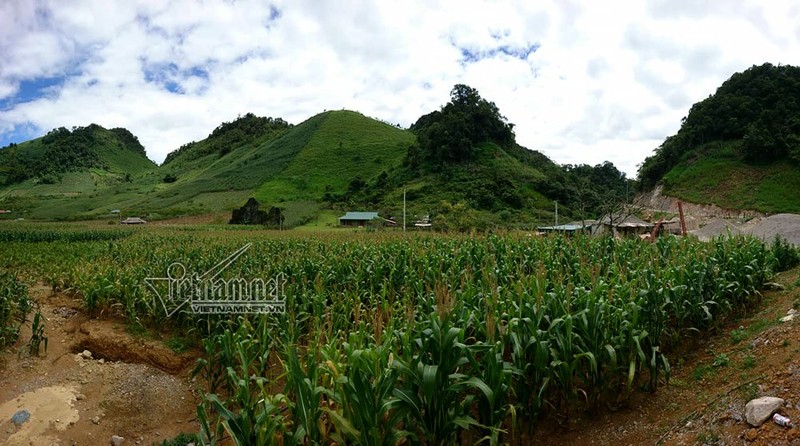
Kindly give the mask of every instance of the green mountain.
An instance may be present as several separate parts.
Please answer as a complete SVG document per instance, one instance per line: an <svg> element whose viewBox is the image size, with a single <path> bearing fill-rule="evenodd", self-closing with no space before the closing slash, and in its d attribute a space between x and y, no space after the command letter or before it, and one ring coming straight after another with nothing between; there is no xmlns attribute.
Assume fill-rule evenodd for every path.
<svg viewBox="0 0 800 446"><path fill-rule="evenodd" d="M559 166L541 153L524 148L516 143L513 128L501 114L495 104L481 97L476 90L465 85L456 85L451 93L451 101L439 109L423 116L409 129L416 139L411 139L400 164L369 179L361 176L351 182L344 193L329 191L323 199L331 205L344 210L357 208L379 210L382 215L400 218L405 194L407 213L412 218L431 216L438 227L460 230L498 226L530 228L533 224L553 221L554 201L559 201L563 219L597 216L607 204L623 199L627 184L625 176L610 163L596 166Z"/></svg>
<svg viewBox="0 0 800 446"><path fill-rule="evenodd" d="M76 210L70 204L79 197L95 196L103 191L120 185L131 184L156 169L157 165L147 158L144 149L135 136L123 128L106 129L95 124L84 127L76 127L71 130L62 127L48 132L45 136L18 144L12 144L0 150L0 206L18 210L12 217L35 215L42 218L57 218Z"/></svg>
<svg viewBox="0 0 800 446"><path fill-rule="evenodd" d="M800 194L795 193L800 186L800 67L763 64L735 74L721 85L713 95L693 105L677 133L667 138L641 166L639 172L640 189L649 190L659 183L664 185L663 194L698 203L711 204L734 209L752 209L764 212L800 212Z"/></svg>
<svg viewBox="0 0 800 446"><path fill-rule="evenodd" d="M106 129L94 123L86 127L76 127L71 131L63 127L48 132L45 136L19 144L12 144L0 150L0 185L8 186L28 181L38 184L51 184L64 174L95 169L118 175L135 175L157 167L146 156L145 150L136 137L127 130L122 128Z"/></svg>
<svg viewBox="0 0 800 446"><path fill-rule="evenodd" d="M15 180L16 169L6 169L0 189L0 208L13 208L12 217L47 219L109 218L112 209L120 209L123 216L144 216L152 219L214 213L222 220L251 197L258 199L265 210L276 206L282 209L285 227L336 225L336 218L346 210L378 210L384 216L400 217L405 193L409 218L431 215L445 227L464 229L472 227L512 226L529 227L535 223L552 222L553 201L558 201L562 218L595 217L604 204L619 197L629 181L610 162L597 166L559 166L540 153L528 150L516 144L512 125L501 116L497 107L468 86L456 86L450 103L418 120L408 131L352 111L328 111L293 126L279 118L265 118L249 114L221 124L203 140L187 143L168 155L158 168L146 159L134 136L119 129L107 131L97 126L86 127L98 135L75 148L76 135L85 131L53 131L45 137L2 150L7 160L28 159L44 173ZM46 147L53 133L69 140L57 146L63 153ZM124 154L140 157L145 161L121 158ZM117 137L110 146L101 136ZM57 156L67 157L68 163L54 161Z"/></svg>

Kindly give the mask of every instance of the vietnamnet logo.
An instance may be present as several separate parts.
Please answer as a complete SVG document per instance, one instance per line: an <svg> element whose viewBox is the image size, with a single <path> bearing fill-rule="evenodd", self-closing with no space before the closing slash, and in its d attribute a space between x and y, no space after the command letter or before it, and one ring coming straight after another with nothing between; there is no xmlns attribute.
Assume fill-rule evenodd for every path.
<svg viewBox="0 0 800 446"><path fill-rule="evenodd" d="M187 268L181 263L172 263L167 270L167 277L146 278L145 282L156 295L168 318L186 306L195 314L272 314L285 312L284 288L286 283L285 275L281 273L268 280L260 278L247 279L237 277L225 279L219 277L222 273L253 245L249 242L209 270L201 274L195 273L187 274Z"/></svg>

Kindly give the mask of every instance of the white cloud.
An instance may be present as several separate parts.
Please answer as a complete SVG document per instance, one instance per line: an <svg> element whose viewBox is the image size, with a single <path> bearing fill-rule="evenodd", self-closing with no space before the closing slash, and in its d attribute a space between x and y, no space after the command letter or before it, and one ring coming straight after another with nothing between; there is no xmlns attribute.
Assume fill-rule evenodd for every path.
<svg viewBox="0 0 800 446"><path fill-rule="evenodd" d="M492 100L515 126L519 143L540 150L559 163L599 163L608 159L632 176L637 166L668 135L674 133L691 105L709 95L734 72L765 62L800 65L800 8L792 1L703 2L651 0L647 2L489 1L404 2L281 0L271 5L259 0L221 1L78 1L74 2L11 0L0 3L0 139L20 127L34 125L43 133L53 127L97 123L108 127L125 126L140 138L151 158L160 162L168 152L187 142L203 138L220 123L247 112L283 118L296 123L326 109L348 108L406 126L445 103L454 83L467 83ZM67 76L54 93L22 103L16 99L22 81Z"/></svg>

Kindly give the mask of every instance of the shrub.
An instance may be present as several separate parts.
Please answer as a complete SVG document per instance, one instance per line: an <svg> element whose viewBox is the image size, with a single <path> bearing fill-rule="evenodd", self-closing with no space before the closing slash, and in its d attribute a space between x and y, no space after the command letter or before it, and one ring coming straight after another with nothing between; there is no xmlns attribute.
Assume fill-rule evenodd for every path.
<svg viewBox="0 0 800 446"><path fill-rule="evenodd" d="M794 267L800 264L800 256L797 249L791 244L784 240L778 235L776 234L771 247L773 257L775 258L776 272L785 271Z"/></svg>

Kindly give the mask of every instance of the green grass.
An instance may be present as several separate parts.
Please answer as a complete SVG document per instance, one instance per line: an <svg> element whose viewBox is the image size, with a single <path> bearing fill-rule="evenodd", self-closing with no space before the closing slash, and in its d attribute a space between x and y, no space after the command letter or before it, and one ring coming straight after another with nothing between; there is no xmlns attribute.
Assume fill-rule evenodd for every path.
<svg viewBox="0 0 800 446"><path fill-rule="evenodd" d="M327 186L337 193L343 192L352 180L359 176L366 181L378 175L383 171L390 171L399 165L406 153L407 147L416 139L412 133L375 120L367 118L359 113L350 111L325 112L318 117L322 121L315 132L308 138L305 146L281 173L263 184L256 192L256 198L262 201L279 201L320 200Z"/></svg>
<svg viewBox="0 0 800 446"><path fill-rule="evenodd" d="M747 338L748 334L746 330L742 328L732 330L730 334L732 343L737 344Z"/></svg>
<svg viewBox="0 0 800 446"><path fill-rule="evenodd" d="M692 377L695 381L699 381L709 376L712 372L712 368L707 365L701 365L692 370Z"/></svg>
<svg viewBox="0 0 800 446"><path fill-rule="evenodd" d="M173 336L163 341L164 345L165 345L178 354L182 353L188 349L189 343L187 340L182 337L178 336Z"/></svg>
<svg viewBox="0 0 800 446"><path fill-rule="evenodd" d="M339 227L339 223L338 218L342 216L343 212L332 210L322 210L317 215L316 219L296 228L300 230L309 230L313 231L318 230L327 230L337 228Z"/></svg>
<svg viewBox="0 0 800 446"><path fill-rule="evenodd" d="M767 213L790 212L800 212L800 195L795 192L800 189L800 169L785 160L767 164L753 165L744 163L737 155L741 142L715 142L699 148L664 176L664 194L681 198L694 203L713 204L724 208L739 209L751 209Z"/></svg>
<svg viewBox="0 0 800 446"><path fill-rule="evenodd" d="M714 360L712 364L712 366L716 368L727 367L730 363L730 359L727 354L723 353L722 353L718 355L717 355Z"/></svg>

